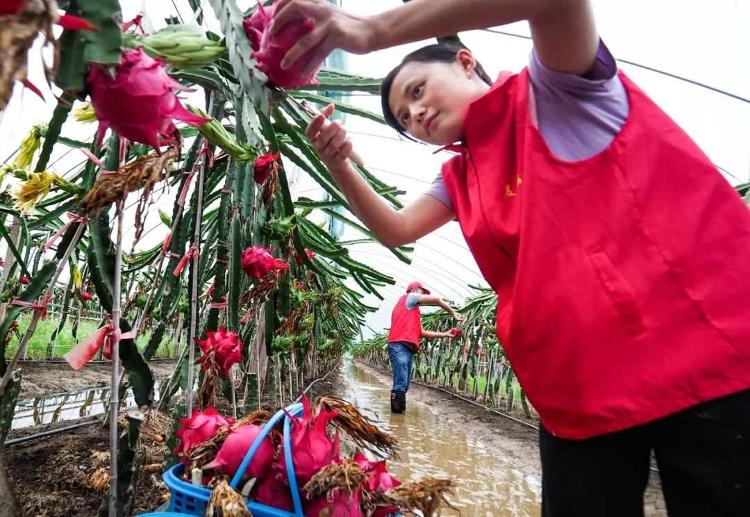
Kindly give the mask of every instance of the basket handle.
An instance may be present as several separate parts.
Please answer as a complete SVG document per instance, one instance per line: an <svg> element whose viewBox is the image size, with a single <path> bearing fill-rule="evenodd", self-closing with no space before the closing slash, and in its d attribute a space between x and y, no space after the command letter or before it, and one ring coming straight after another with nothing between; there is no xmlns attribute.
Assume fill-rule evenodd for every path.
<svg viewBox="0 0 750 517"><path fill-rule="evenodd" d="M291 445L291 418L287 417L284 422L283 433L284 457L287 469L289 486L292 498L295 516L300 517L304 517L300 495L293 464Z"/></svg>
<svg viewBox="0 0 750 517"><path fill-rule="evenodd" d="M296 416L302 412L302 404L293 404L285 409L277 411L265 425L251 446L247 451L244 457L232 479L229 485L234 489L236 489L252 459L263 441L270 432L285 415L285 411Z"/></svg>

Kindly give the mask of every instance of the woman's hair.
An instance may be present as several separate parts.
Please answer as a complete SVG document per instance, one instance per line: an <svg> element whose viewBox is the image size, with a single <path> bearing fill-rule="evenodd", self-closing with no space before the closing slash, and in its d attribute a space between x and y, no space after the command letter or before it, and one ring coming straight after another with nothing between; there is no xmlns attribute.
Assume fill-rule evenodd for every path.
<svg viewBox="0 0 750 517"><path fill-rule="evenodd" d="M390 71L381 84L381 104L384 117L387 124L393 128L399 133L408 137L404 129L398 122L389 105L389 97L393 81L398 74L405 65L412 62L438 62L451 63L455 61L457 53L466 47L452 43L440 43L423 47L405 56L400 64ZM492 81L487 74L479 62L475 63L475 71L478 77L491 86Z"/></svg>

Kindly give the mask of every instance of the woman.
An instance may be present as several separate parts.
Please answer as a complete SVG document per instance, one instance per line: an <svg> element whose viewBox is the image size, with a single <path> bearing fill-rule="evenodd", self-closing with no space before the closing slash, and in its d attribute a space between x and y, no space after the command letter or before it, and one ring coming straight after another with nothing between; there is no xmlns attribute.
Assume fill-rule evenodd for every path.
<svg viewBox="0 0 750 517"><path fill-rule="evenodd" d="M439 296L433 295L421 282L413 281L407 286L406 293L399 298L392 311L391 326L388 337L388 352L391 363L393 379L391 395L391 412L396 413L404 413L406 406L406 394L409 387L412 368L412 360L414 353L418 352L421 339L447 338L452 339L457 335L450 331L441 332L427 331L422 328L420 306L425 305L437 305L450 314L457 321L462 322L464 318Z"/></svg>
<svg viewBox="0 0 750 517"><path fill-rule="evenodd" d="M398 213L381 200L347 161L352 146L339 123L327 121L331 106L309 124L308 136L358 216L387 247L412 242L456 217L483 275L498 294L497 332L524 390L539 413L544 516L642 516L642 495L648 479L651 450L655 454L670 515L745 515L750 501L750 287L750 213L712 164L683 131L621 72L600 40L588 0L414 0L403 6L369 18L355 17L318 0L280 0L273 31L295 16L304 16L315 26L283 59L286 66L304 54L317 58L336 48L363 53L415 40L526 19L530 25L534 48L528 68L516 75L502 74L491 86L469 51L443 47L418 51L387 77L383 87L384 116L396 129L424 142L450 147L457 154L445 164L431 191Z"/></svg>

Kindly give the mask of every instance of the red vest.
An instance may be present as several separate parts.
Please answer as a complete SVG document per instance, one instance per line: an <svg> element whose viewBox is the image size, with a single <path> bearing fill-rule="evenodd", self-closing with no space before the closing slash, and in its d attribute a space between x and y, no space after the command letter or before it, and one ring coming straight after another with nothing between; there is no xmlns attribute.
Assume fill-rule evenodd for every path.
<svg viewBox="0 0 750 517"><path fill-rule="evenodd" d="M465 238L486 280L498 294L497 333L524 389L546 427L556 436L581 439L642 424L708 400L750 388L750 211L691 139L624 75L620 76L629 97L629 116L619 134L605 150L592 158L570 163L554 156L530 118L528 71L524 71L496 84L488 93L471 104L464 125L465 148L443 166L443 177Z"/></svg>
<svg viewBox="0 0 750 517"><path fill-rule="evenodd" d="M409 311L406 306L406 301L407 295L403 295L396 304L392 312L391 327L388 338L388 342L395 342L399 341L413 344L415 353L418 349L422 332L421 317L420 310L418 305Z"/></svg>

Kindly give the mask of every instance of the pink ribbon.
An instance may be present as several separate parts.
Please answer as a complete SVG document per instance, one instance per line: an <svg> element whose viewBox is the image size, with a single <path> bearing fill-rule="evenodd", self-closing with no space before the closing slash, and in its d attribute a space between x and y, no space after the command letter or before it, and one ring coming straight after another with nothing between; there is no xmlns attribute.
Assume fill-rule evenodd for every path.
<svg viewBox="0 0 750 517"><path fill-rule="evenodd" d="M188 261L197 257L198 257L198 251L196 246L191 246L180 260L173 272L174 276L179 277L181 274Z"/></svg>
<svg viewBox="0 0 750 517"><path fill-rule="evenodd" d="M69 221L62 226L58 231L47 240L45 246L45 250L49 250L54 244L68 229L73 223L86 223L89 219L87 217L78 215L74 213L68 212L67 215Z"/></svg>
<svg viewBox="0 0 750 517"><path fill-rule="evenodd" d="M80 150L91 162L100 167L101 167L101 160L96 156L88 149L84 148L80 148Z"/></svg>
<svg viewBox="0 0 750 517"><path fill-rule="evenodd" d="M131 331L123 334L117 329L116 331L111 323L101 327L85 340L80 342L64 355L65 359L75 371L79 370L94 357L95 354L104 346L103 354L107 359L111 359L112 345L114 340L120 341L126 339L133 339L135 334Z"/></svg>
<svg viewBox="0 0 750 517"><path fill-rule="evenodd" d="M209 167L214 167L215 156L212 150L210 149L206 140L204 140L202 148L199 153L199 156L204 156L208 161Z"/></svg>
<svg viewBox="0 0 750 517"><path fill-rule="evenodd" d="M47 318L48 309L48 305L54 297L51 294L46 296L42 297L36 302L30 302L16 299L12 300L11 305L14 305L26 308L30 308L36 311L39 311L41 315L41 319L44 320Z"/></svg>
<svg viewBox="0 0 750 517"><path fill-rule="evenodd" d="M120 163L124 162L127 154L127 152L129 145L129 141L125 138L121 137L119 145L119 161Z"/></svg>
<svg viewBox="0 0 750 517"><path fill-rule="evenodd" d="M209 308L214 309L226 309L228 306L228 301L224 300L226 301L213 302L209 304Z"/></svg>
<svg viewBox="0 0 750 517"><path fill-rule="evenodd" d="M162 250L162 254L167 255L171 254L169 249L171 244L172 235L171 232L168 232L163 241Z"/></svg>
<svg viewBox="0 0 750 517"><path fill-rule="evenodd" d="M195 174L194 172L188 172L186 180L183 184L178 197L177 202L179 206L183 207L186 200L187 195L190 185Z"/></svg>
<svg viewBox="0 0 750 517"><path fill-rule="evenodd" d="M143 13L140 13L131 20L124 22L121 28L122 32L126 31L132 27L135 26L140 30L143 35L145 32L142 25Z"/></svg>

